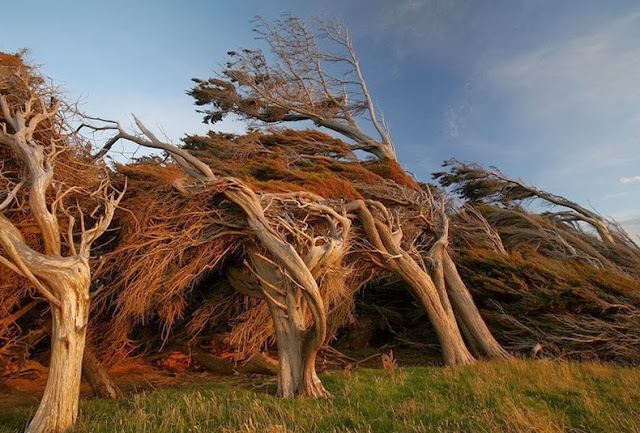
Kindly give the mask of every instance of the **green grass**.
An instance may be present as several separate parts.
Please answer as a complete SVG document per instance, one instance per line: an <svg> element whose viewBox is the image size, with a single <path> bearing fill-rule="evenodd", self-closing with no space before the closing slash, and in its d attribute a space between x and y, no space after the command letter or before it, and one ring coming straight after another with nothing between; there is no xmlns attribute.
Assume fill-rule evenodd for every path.
<svg viewBox="0 0 640 433"><path fill-rule="evenodd" d="M115 401L93 400L83 402L77 431L82 432L411 432L443 431L480 432L547 432L560 431L583 432L640 432L640 369L616 367L597 363L573 363L542 361L502 361L455 368L427 367L398 369L393 377L381 370L361 370L348 377L339 372L323 376L324 384L335 396L330 400L301 399L286 401L264 393L218 384L208 384L168 389L135 395L130 398ZM0 415L0 432L15 432L25 425L33 409L21 409Z"/></svg>

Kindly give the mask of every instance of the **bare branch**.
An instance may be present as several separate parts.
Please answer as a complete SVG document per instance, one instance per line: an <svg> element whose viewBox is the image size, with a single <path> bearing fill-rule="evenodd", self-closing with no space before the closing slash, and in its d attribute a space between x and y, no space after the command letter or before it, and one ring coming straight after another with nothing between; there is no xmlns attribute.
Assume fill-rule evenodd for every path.
<svg viewBox="0 0 640 433"><path fill-rule="evenodd" d="M293 15L286 15L272 23L258 17L254 30L267 46L272 56L268 59L262 51L245 49L229 52L230 58L220 79L194 80L197 85L188 93L196 99L196 105L213 107L203 111L206 123L220 121L227 113L234 113L248 119L266 123L309 120L320 126L336 131L354 142L353 149L363 150L382 158L396 159L394 147L383 119L377 112L363 75L351 38L341 24L328 20L316 19L314 31L310 30L305 22ZM380 138L375 139L363 132L356 118L371 121ZM338 50L334 53L320 48L319 43L325 41Z"/></svg>

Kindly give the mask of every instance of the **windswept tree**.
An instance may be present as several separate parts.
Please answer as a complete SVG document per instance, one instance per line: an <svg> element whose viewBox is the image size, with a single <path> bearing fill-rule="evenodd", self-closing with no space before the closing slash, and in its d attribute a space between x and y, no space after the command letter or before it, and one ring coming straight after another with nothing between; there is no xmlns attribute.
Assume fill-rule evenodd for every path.
<svg viewBox="0 0 640 433"><path fill-rule="evenodd" d="M0 202L0 266L26 280L37 295L48 301L52 314L51 353L47 383L41 402L26 432L61 432L72 427L77 417L82 364L90 305L91 270L90 265L92 243L107 230L122 195L112 190L106 168L96 164L88 157L87 147L68 125L69 110L65 108L58 95L34 69L26 66L18 56L1 55L0 60L0 152L3 161L0 183L4 197ZM32 226L37 230L25 230Z"/></svg>
<svg viewBox="0 0 640 433"><path fill-rule="evenodd" d="M451 187L455 193L474 206L491 205L490 211L496 218L509 219L512 231L516 223L513 218L520 219L522 224L536 228L543 243L552 243L567 256L584 260L596 266L636 273L640 262L640 248L622 228L615 221L607 219L598 213L564 197L548 192L527 184L520 179L510 178L496 168L488 169L478 164L461 162L453 159L443 163L448 170L434 173L434 177L446 188ZM521 210L524 205L532 202L549 210L541 213L539 218ZM592 233L600 238L600 242L582 228L590 228Z"/></svg>
<svg viewBox="0 0 640 433"><path fill-rule="evenodd" d="M328 19L316 18L310 26L296 16L287 15L271 24L260 17L254 30L268 46L269 55L260 50L242 50L229 52L230 59L220 77L207 80L195 80L198 85L189 92L196 100L196 104L209 107L205 112L205 121L214 122L231 113L266 123L307 120L337 132L354 142L350 150L364 150L402 170L396 163L395 149L388 128L376 108L363 76L351 36L341 23ZM384 263L406 280L427 311L441 342L445 359L448 364L467 364L475 360L467 348L451 308L445 286L441 285L440 295L429 273L415 262L410 253L402 248L402 226L390 218L390 213L383 203L376 200L351 203L347 206L359 219L373 248L381 253ZM508 356L491 335L476 309L473 324L464 324L469 335L479 327L483 330L476 338L476 342L485 348L478 353L500 357ZM450 275L448 287L461 287L468 293L451 262L443 260L449 256L442 252L449 234L445 232L438 248L436 264L438 273L446 263ZM379 136L375 139L363 133L357 121L367 120ZM469 294L465 299L475 308Z"/></svg>
<svg viewBox="0 0 640 433"><path fill-rule="evenodd" d="M272 56L268 59L261 51L230 52L232 59L220 77L201 82L190 92L199 105L209 105L205 120L215 122L230 112L265 123L307 120L341 133L354 142L343 152L335 145L332 152L318 141L316 147L309 139L290 145L295 157L287 165L303 162L336 164L348 160L359 166L366 163L354 157L353 150L363 150L376 155L379 170L408 184L414 192L403 196L401 190L380 185L363 185L362 193L354 191L356 200L344 205L327 206L326 197L304 191L305 186L278 194L253 191L250 184L231 177L217 176L214 172L228 174L220 158L204 159L197 143L204 138L190 137L182 148L161 141L136 118L139 134L128 133L116 122L87 125L95 130L113 130L115 134L97 155L102 155L119 139L166 151L191 177L206 181L243 210L250 228L257 241L255 251L250 249L247 261L259 287L245 292L261 292L269 305L279 338L278 346L281 357L280 382L294 384L281 387L281 394L323 396L325 392L315 374L314 359L326 336L326 310L319 288L319 279L323 276L313 268L323 269L322 260L340 261L344 246L352 220L360 222L360 243L377 266L404 279L424 307L440 341L445 361L448 365L467 364L476 361L467 344L479 355L502 358L509 356L490 333L446 250L448 242L448 217L445 212L433 213L443 205L428 198L421 186L408 176L395 161L395 151L388 131L377 114L363 78L351 39L342 25L326 20L315 20L313 33L298 17L286 16L272 24L259 19L255 32L269 45ZM415 244L416 236L406 236L404 230L421 220L426 231L440 224L438 247L430 255ZM319 243L311 242L316 236L299 232L313 213L333 220ZM273 202L288 202L309 215L297 218L301 225L285 223L296 219L291 209L280 208L281 215L266 216L266 209L274 209ZM362 133L356 118L370 120L380 137L377 141ZM320 41L330 42L347 53L342 55L319 49ZM295 317L297 308L311 313L313 320L308 324ZM411 208L412 222L403 218L398 205ZM344 65L347 78L335 79L335 71ZM263 147L263 152L277 158L279 154ZM288 351L300 352L294 362ZM290 322L279 331L277 322ZM425 266L425 260L432 262L434 266ZM290 298L293 289L298 294Z"/></svg>
<svg viewBox="0 0 640 433"><path fill-rule="evenodd" d="M229 59L219 77L204 80L194 79L197 85L188 93L196 99L196 104L204 107L205 122L214 123L231 113L252 121L268 124L309 120L318 126L335 131L353 142L351 150L362 150L378 157L396 160L395 148L383 116L372 97L363 75L352 38L342 23L328 19L314 19L310 25L294 15L286 15L272 23L258 17L254 29L259 38L267 44L267 51L246 49L228 52ZM363 129L362 122L375 132L371 135Z"/></svg>
<svg viewBox="0 0 640 433"><path fill-rule="evenodd" d="M596 212L565 198L524 183L522 180L508 177L497 169L489 170L476 163L464 163L454 159L445 162L444 167L449 167L449 172L438 172L433 175L445 187L454 186L454 190L464 198L473 202L499 203L506 206L519 202L536 199L545 202L549 205L563 208L565 209L554 213L560 220L571 223L578 222L586 223L596 230L604 244L608 246L614 246L620 241L615 238L614 232L605 218Z"/></svg>
<svg viewBox="0 0 640 433"><path fill-rule="evenodd" d="M195 182L195 189L202 188L211 194L224 197L241 211L243 221L251 235L248 258L256 282L246 291L267 301L278 340L279 361L278 394L287 398L298 396L325 397L329 396L316 372L316 356L326 339L327 327L327 316L323 298L319 289L318 279L323 275L322 270L342 256L350 224L348 220L321 202L323 198L313 194L302 192L262 195L257 195L249 185L236 178L216 176L210 166L186 150L161 140L139 120L134 117L139 132L135 134L126 131L118 122L93 119L95 123L84 123L84 127L97 131L114 131L115 135L105 144L103 151L107 151L113 144L122 139L144 147L164 150ZM313 213L331 221L325 235L311 237L300 229L291 217L289 225L283 212L275 217L269 217L266 211L274 202L293 203L294 207L304 210L307 215L300 218L300 226L305 228L308 216ZM297 242L292 241L285 233L289 233ZM179 189L188 194L183 184Z"/></svg>

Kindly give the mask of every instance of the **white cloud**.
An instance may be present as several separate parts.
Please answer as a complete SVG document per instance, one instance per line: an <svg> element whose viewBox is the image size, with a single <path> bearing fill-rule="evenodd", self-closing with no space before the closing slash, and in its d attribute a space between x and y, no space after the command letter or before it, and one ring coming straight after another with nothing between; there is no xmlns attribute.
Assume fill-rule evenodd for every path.
<svg viewBox="0 0 640 433"><path fill-rule="evenodd" d="M640 183L640 176L634 176L630 177L623 177L619 179L620 183L626 184L633 183Z"/></svg>

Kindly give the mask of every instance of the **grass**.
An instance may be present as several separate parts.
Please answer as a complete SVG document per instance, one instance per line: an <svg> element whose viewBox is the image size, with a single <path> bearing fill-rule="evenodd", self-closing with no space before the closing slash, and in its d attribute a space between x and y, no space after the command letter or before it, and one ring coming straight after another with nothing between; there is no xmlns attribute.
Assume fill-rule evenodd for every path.
<svg viewBox="0 0 640 433"><path fill-rule="evenodd" d="M615 367L608 364L518 360L480 363L474 366L453 368L429 367L400 368L391 376L383 370L360 370L347 377L341 372L323 376L324 384L335 396L330 400L299 399L291 401L280 400L269 394L221 384L205 384L148 392L117 401L91 400L82 403L77 432L420 432L554 432L559 431L582 432L640 432L640 369ZM34 409L27 408L0 414L0 433L21 431Z"/></svg>

